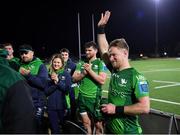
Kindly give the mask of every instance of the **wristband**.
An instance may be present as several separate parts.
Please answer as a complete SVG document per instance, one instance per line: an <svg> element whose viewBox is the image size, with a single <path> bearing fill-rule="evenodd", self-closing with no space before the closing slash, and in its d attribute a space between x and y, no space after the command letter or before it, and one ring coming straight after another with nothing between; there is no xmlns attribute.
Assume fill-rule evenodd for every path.
<svg viewBox="0 0 180 135"><path fill-rule="evenodd" d="M98 34L105 34L105 25L101 25L103 26L99 26L98 29Z"/></svg>
<svg viewBox="0 0 180 135"><path fill-rule="evenodd" d="M121 115L124 114L124 106L116 106L115 111L116 116L117 115Z"/></svg>

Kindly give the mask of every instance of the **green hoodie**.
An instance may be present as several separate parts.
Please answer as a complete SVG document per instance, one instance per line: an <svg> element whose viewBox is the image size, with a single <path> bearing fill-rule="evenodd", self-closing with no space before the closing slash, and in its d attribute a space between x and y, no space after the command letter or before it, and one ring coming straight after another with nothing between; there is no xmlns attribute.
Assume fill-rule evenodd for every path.
<svg viewBox="0 0 180 135"><path fill-rule="evenodd" d="M22 65L19 67L22 67L31 71L29 72L33 75L37 75L39 70L40 65L44 63L38 58L35 58L34 60L28 63L23 63L19 64Z"/></svg>
<svg viewBox="0 0 180 135"><path fill-rule="evenodd" d="M19 73L7 66L2 64L0 64L0 114L0 134L3 133L35 133L35 127L34 108L30 92L30 88L28 84L24 81L24 79Z"/></svg>

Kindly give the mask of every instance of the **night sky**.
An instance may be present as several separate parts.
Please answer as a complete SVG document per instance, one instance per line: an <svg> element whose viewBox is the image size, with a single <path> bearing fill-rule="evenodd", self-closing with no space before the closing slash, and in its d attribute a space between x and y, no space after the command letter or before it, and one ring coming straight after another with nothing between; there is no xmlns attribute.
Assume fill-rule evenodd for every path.
<svg viewBox="0 0 180 135"><path fill-rule="evenodd" d="M85 42L93 40L92 27L92 14L94 15L95 29L95 33L97 28L96 26L102 12L109 9L112 13L109 22L106 28L107 38L109 42L116 38L125 38L130 47L130 54L135 55L142 53L149 55L155 52L155 4L154 0L83 0L61 0L58 2L30 2L26 1L19 3L13 1L4 3L0 2L0 43L9 42L13 43L16 52L19 45L26 43L31 44L35 50L36 55L43 58L49 57L54 53L58 52L61 48L65 47L69 49L71 53L71 56L78 57L78 23L77 14L80 14L81 43L82 47ZM171 57L176 53L177 47L180 43L180 0L159 0L158 9L158 41L159 53L166 51ZM96 32L94 37L96 38ZM82 52L83 54L83 47Z"/></svg>

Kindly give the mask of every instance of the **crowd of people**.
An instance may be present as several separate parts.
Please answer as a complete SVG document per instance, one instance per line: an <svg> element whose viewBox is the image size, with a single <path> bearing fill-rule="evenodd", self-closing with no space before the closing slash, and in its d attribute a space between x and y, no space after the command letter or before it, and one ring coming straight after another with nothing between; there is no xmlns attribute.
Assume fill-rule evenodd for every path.
<svg viewBox="0 0 180 135"><path fill-rule="evenodd" d="M142 134L142 129L138 122L138 114L149 114L150 106L148 82L145 77L130 65L128 59L129 51L129 47L126 41L122 38L113 40L109 45L105 33L105 28L111 14L108 10L107 12L101 14L101 17L98 23L97 44L93 41L85 42L84 49L86 55L86 59L75 63L70 59L70 51L66 48L62 48L59 52L52 55L50 62L45 64L41 59L35 56L35 51L30 44L26 44L20 45L18 50L19 58L14 57L13 45L10 43L5 43L0 46L0 108L0 133L49 133L49 129L52 134L58 134L65 133L64 128L64 124L67 119L74 122L81 121L84 128L87 134L105 134L109 133L114 134ZM108 96L106 100L102 100L102 85L106 82L107 76L106 71L107 67L111 73ZM78 84L78 96L75 98L75 90L73 86L74 82ZM97 57L98 50L101 55L101 59Z"/></svg>

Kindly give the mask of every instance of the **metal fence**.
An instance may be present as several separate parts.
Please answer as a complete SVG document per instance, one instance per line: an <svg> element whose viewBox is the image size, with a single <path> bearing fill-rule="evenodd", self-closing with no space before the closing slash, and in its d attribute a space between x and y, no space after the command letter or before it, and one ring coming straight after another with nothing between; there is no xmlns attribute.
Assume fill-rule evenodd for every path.
<svg viewBox="0 0 180 135"><path fill-rule="evenodd" d="M180 125L180 116L178 115L173 114L164 112L162 112L158 110L151 109L150 114L146 115L140 115L140 116L139 120L143 130L143 134L176 134L180 133L179 129Z"/></svg>

